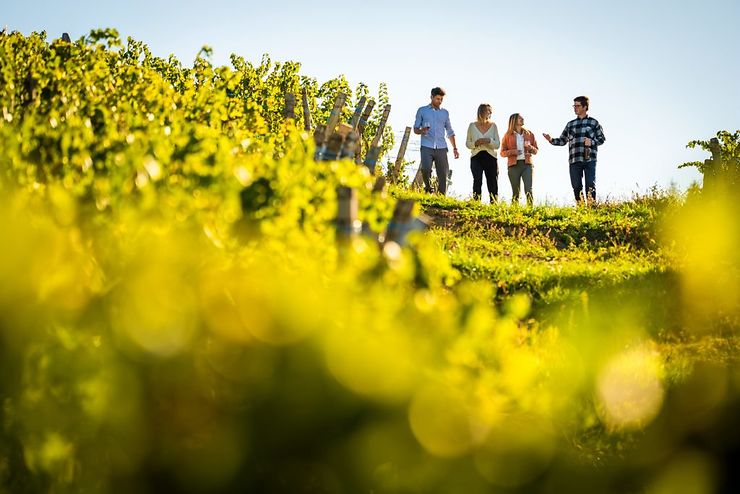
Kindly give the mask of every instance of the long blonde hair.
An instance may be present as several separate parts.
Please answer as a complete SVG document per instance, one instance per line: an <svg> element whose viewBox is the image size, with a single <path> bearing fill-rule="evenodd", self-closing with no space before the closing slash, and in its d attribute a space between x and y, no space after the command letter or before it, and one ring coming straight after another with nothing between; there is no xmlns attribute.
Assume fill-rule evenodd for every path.
<svg viewBox="0 0 740 494"><path fill-rule="evenodd" d="M508 126L506 134L514 133L517 123L518 118L522 116L518 113L514 113L509 117ZM522 134L529 132L523 125L522 127Z"/></svg>
<svg viewBox="0 0 740 494"><path fill-rule="evenodd" d="M485 116L486 118L485 112L488 111L492 112L492 108L490 104L483 103L479 105L477 112L477 118L478 122L484 122L486 121Z"/></svg>

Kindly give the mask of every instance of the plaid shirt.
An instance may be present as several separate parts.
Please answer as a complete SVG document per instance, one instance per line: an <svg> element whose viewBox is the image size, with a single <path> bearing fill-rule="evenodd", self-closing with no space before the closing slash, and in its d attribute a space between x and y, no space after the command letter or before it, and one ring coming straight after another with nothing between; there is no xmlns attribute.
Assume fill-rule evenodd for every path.
<svg viewBox="0 0 740 494"><path fill-rule="evenodd" d="M605 143L605 137L601 126L596 119L587 116L581 119L577 118L568 122L560 137L551 139L551 144L558 146L569 145L569 163L572 164L585 161L584 156L585 147L583 143L585 138L589 138L591 141L589 161L596 161L597 157L598 147Z"/></svg>

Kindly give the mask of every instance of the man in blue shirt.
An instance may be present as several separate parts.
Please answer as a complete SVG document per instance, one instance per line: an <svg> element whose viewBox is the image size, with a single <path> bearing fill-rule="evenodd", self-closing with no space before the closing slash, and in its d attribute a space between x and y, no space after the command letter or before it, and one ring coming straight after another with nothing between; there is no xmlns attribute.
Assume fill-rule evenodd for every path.
<svg viewBox="0 0 740 494"><path fill-rule="evenodd" d="M571 184L573 189L576 202L580 204L583 200L582 193L585 181L587 203L593 203L596 197L595 188L596 162L598 146L604 144L605 140L603 129L597 120L588 116L589 98L585 96L579 96L574 99L573 107L577 118L567 123L565 128L559 138L553 138L547 133L542 134L550 144L558 146L569 145L569 160Z"/></svg>
<svg viewBox="0 0 740 494"><path fill-rule="evenodd" d="M449 165L447 157L447 144L445 140L445 133L452 145L455 160L459 158L459 154L455 141L455 135L450 123L449 114L447 110L440 108L445 94L443 89L436 87L431 90L431 103L418 109L415 120L414 133L421 136L421 170L426 192L432 193L431 180L432 162L434 162L437 174L439 194L445 195L446 193Z"/></svg>

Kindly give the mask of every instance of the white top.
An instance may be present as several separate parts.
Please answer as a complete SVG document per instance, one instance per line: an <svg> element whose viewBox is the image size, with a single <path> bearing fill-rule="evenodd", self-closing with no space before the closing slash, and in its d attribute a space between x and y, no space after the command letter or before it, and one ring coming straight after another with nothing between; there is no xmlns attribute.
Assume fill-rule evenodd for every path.
<svg viewBox="0 0 740 494"><path fill-rule="evenodd" d="M523 133L518 133L514 132L516 137L516 144L518 153L517 158L520 159L524 159L524 138Z"/></svg>
<svg viewBox="0 0 740 494"><path fill-rule="evenodd" d="M482 151L488 152L491 156L496 157L495 150L500 147L500 140L496 124L493 122L487 132L483 133L478 129L475 122L471 122L467 132L466 146L471 150L471 156L474 156ZM479 146L475 146L475 141L482 138L490 139L490 142Z"/></svg>

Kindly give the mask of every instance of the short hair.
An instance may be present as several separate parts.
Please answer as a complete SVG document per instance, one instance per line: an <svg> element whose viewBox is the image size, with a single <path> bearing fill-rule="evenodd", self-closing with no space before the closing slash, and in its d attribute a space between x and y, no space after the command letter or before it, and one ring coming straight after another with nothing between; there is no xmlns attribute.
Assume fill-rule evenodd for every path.
<svg viewBox="0 0 740 494"><path fill-rule="evenodd" d="M589 107L589 98L586 96L576 96L578 97L574 98L574 102L580 103L587 111Z"/></svg>
<svg viewBox="0 0 740 494"><path fill-rule="evenodd" d="M445 96L446 93L445 92L441 87L433 87L431 91L431 97L437 96L438 95Z"/></svg>

